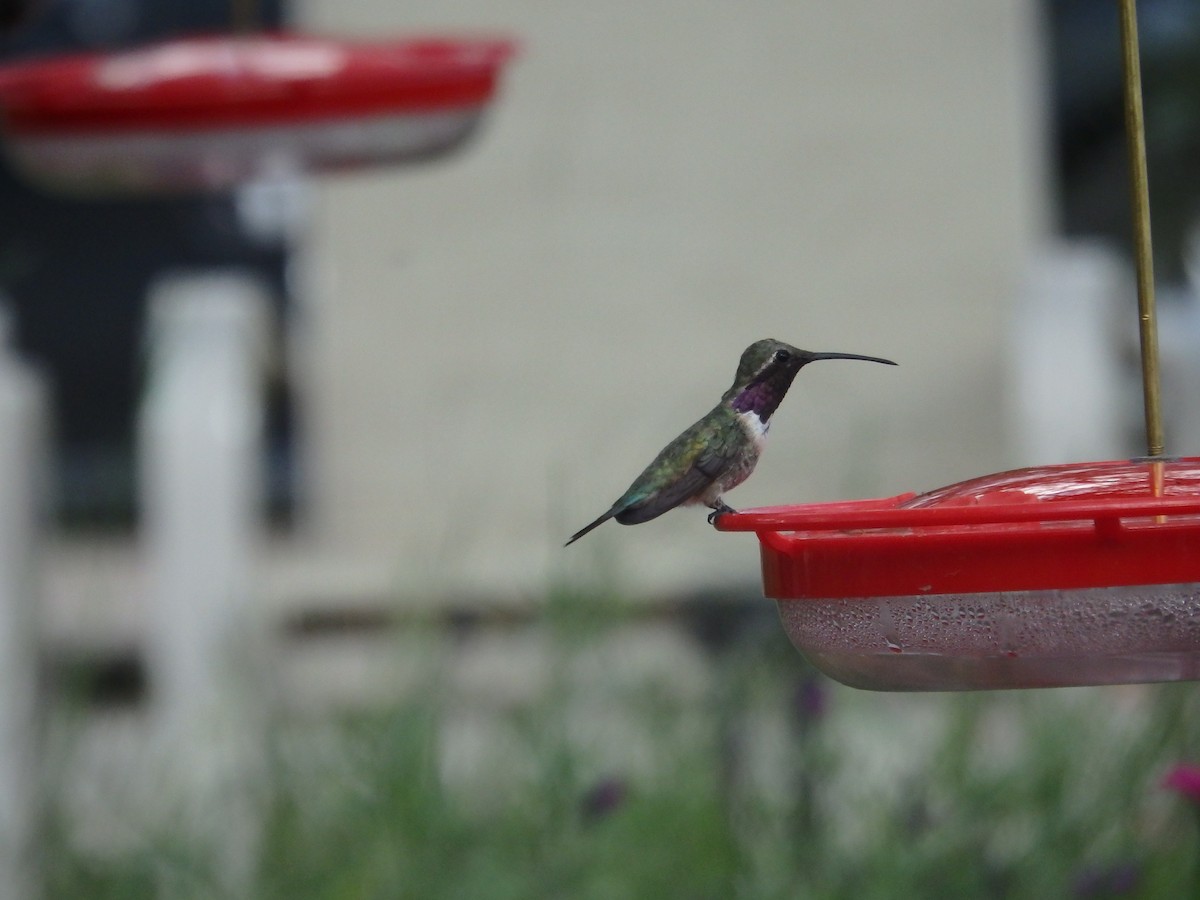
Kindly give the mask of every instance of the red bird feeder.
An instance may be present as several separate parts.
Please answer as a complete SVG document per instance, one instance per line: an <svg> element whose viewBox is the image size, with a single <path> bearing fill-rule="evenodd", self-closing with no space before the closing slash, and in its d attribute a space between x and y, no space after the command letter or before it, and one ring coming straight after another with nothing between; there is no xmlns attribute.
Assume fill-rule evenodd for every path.
<svg viewBox="0 0 1200 900"><path fill-rule="evenodd" d="M507 41L428 38L359 43L290 35L181 39L119 53L61 56L0 66L0 96L9 154L29 176L62 189L89 192L227 188L263 174L337 170L430 157L455 148L475 129L493 96L503 64L513 55Z"/></svg>
<svg viewBox="0 0 1200 900"><path fill-rule="evenodd" d="M1120 0L1138 283L1148 456L1139 460L1067 464L988 475L926 493L875 500L757 509L718 518L721 531L755 531L760 541L765 595L777 600L783 624L794 645L827 674L850 685L878 690L955 690L1125 683L1200 679L1200 458L1163 458L1135 0Z"/></svg>
<svg viewBox="0 0 1200 900"><path fill-rule="evenodd" d="M852 686L885 690L958 690L1200 679L1200 458L1083 463L1025 469L978 478L923 494L876 500L757 509L719 519L722 531L755 531L760 539L765 595L778 601L782 622L793 644L824 672Z"/></svg>

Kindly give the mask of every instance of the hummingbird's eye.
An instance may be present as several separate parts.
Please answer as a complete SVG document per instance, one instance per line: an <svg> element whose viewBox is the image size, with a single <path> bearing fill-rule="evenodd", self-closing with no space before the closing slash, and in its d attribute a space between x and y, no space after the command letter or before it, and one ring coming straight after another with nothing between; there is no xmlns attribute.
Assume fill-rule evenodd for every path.
<svg viewBox="0 0 1200 900"><path fill-rule="evenodd" d="M791 354L786 350L781 349L774 352L774 360L779 363L786 363L791 358Z"/></svg>

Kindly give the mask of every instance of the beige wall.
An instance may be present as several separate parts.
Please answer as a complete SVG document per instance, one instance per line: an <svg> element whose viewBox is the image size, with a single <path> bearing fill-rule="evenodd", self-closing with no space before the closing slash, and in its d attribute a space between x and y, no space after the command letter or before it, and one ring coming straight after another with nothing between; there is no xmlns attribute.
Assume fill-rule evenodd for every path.
<svg viewBox="0 0 1200 900"><path fill-rule="evenodd" d="M713 533L699 509L682 510L632 530L610 524L564 552L564 538L607 507L665 442L709 408L730 381L741 349L766 335L806 347L891 356L899 370L850 362L819 364L803 372L778 414L757 476L727 498L736 507L887 494L933 486L1011 465L1001 426L1002 331L1021 268L1046 221L1041 52L1033 1L671 2L306 0L301 25L346 36L399 34L416 30L497 31L518 37L524 46L479 141L458 158L426 167L323 181L310 244L313 279L306 327L313 359L307 405L315 530L338 553L391 565L401 593L536 593L554 579L611 576L633 593L758 577L754 539Z"/></svg>

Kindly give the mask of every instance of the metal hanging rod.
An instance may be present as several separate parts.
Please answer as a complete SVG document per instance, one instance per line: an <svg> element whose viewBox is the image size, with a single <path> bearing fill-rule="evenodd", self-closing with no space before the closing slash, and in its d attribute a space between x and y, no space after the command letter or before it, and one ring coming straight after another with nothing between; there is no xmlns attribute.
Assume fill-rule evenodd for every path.
<svg viewBox="0 0 1200 900"><path fill-rule="evenodd" d="M1119 0L1124 83L1124 107L1133 219L1133 236L1139 311L1139 326L1147 452L1149 457L1161 457L1164 452L1164 433L1162 420L1157 326L1154 287L1151 231L1137 19L1136 0Z"/></svg>

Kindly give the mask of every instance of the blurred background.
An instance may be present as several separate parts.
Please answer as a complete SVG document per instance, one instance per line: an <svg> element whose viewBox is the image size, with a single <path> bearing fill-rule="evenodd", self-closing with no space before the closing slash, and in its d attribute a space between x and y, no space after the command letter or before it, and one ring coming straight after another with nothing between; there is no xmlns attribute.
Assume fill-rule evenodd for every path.
<svg viewBox="0 0 1200 900"><path fill-rule="evenodd" d="M319 0L43 0L13 13L0 53L9 62L71 51L117 51L194 33L294 30L355 39L416 34L501 35L520 44L478 133L458 154L332 176L280 170L219 189L81 197L0 164L0 282L12 355L37 376L20 495L34 509L33 550L14 556L22 611L0 634L37 676L0 725L30 738L0 753L9 775L16 852L0 856L29 886L11 896L598 897L1185 896L1200 848L1184 800L1158 785L1170 765L1200 756L1199 701L1187 685L964 696L865 695L827 682L791 651L761 590L754 538L714 532L694 509L631 530L608 524L565 552L564 539L605 509L666 441L707 410L731 381L740 351L757 338L896 359L899 369L841 364L806 369L772 423L771 443L754 478L728 498L735 508L896 494L1019 466L1143 453L1116 5L1095 0L1037 0L742 4ZM1140 2L1150 180L1161 318L1168 453L1200 453L1196 281L1200 274L1200 0ZM231 402L251 433L236 470L210 470L187 436L208 421L170 389L173 354L214 326L204 308L253 346L229 363ZM229 488L231 519L203 504Z"/></svg>

